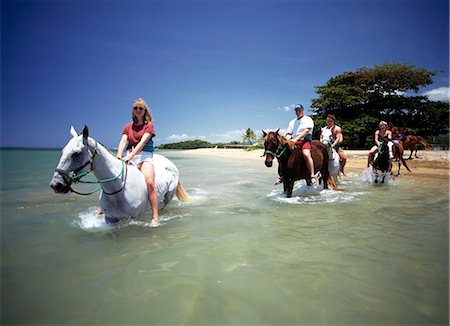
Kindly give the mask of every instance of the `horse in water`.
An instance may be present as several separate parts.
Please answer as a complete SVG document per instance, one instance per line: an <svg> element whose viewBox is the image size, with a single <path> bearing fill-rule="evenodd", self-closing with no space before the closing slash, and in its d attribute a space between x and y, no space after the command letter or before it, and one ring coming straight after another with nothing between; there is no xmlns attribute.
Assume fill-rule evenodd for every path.
<svg viewBox="0 0 450 326"><path fill-rule="evenodd" d="M413 152L415 151L415 157L418 158L417 152L418 150L418 145L419 145L423 146L425 150L431 150L431 148L427 142L420 136L410 135L408 135L403 141L403 148L406 149L410 149L411 153L408 159L412 159Z"/></svg>
<svg viewBox="0 0 450 326"><path fill-rule="evenodd" d="M322 129L322 143L327 147L328 155L328 169L330 174L333 178L334 182L337 183L338 181L338 177L340 170L341 172L341 167L340 158L334 147L332 147L332 133L330 129Z"/></svg>
<svg viewBox="0 0 450 326"><path fill-rule="evenodd" d="M284 192L288 198L292 196L294 182L298 180L305 179L308 185L311 184L309 171L307 167L306 162L301 150L278 133L279 129L268 133L263 131L265 164L268 167L272 167L275 156L279 162L278 172L283 182ZM314 163L314 173L320 172L323 183L324 189L328 189L328 183L334 190L338 190L336 184L330 175L328 169L328 152L326 146L319 141L313 139L311 153Z"/></svg>
<svg viewBox="0 0 450 326"><path fill-rule="evenodd" d="M81 195L90 195L101 188L100 197L100 205L103 210L106 222L114 223L127 218L142 218L151 207L148 199L147 188L144 176L136 166L128 164L119 159L101 144L89 136L89 129L85 126L81 135L78 135L75 129L71 127L72 138L63 149L61 157L51 180L50 185L56 193L67 193L71 191ZM170 202L175 194L180 201L187 201L187 196L179 180L179 172L175 165L168 159L155 153L153 159L155 174L155 186L158 197L158 208L162 208ZM100 185L96 190L88 193L81 193L73 189L72 184L79 183L96 183ZM98 181L83 181L82 178L92 172Z"/></svg>
<svg viewBox="0 0 450 326"><path fill-rule="evenodd" d="M404 153L403 147L401 141L393 141L394 144L393 149L393 154L394 160L398 162L398 169L397 176L401 174L400 173L401 164L403 164L408 171L411 172L411 171L407 164L406 163L405 159L403 157L403 151Z"/></svg>
<svg viewBox="0 0 450 326"><path fill-rule="evenodd" d="M384 183L386 175L391 172L392 165L392 161L389 156L389 148L388 143L389 139L386 137L384 137L382 142L378 149L378 153L372 163L372 169L376 179L374 181L377 185L380 171L382 175L381 183Z"/></svg>

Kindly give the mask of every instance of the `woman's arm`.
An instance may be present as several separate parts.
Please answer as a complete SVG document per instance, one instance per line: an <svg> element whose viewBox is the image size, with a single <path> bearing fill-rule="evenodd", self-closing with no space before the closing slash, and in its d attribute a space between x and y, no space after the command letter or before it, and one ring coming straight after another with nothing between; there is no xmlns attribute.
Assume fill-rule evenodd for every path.
<svg viewBox="0 0 450 326"><path fill-rule="evenodd" d="M389 129L387 132L387 136L389 140L392 140L392 133Z"/></svg>
<svg viewBox="0 0 450 326"><path fill-rule="evenodd" d="M379 131L378 129L375 133L374 138L375 138L375 142L377 146L380 146L381 144L378 140Z"/></svg>
<svg viewBox="0 0 450 326"><path fill-rule="evenodd" d="M122 158L123 152L126 146L128 140L128 136L126 134L122 134L122 137L120 141L118 147L117 156L120 160Z"/></svg>
<svg viewBox="0 0 450 326"><path fill-rule="evenodd" d="M145 145L153 136L151 133L144 133L140 141L128 155L127 154L126 161L127 161L131 160L136 154L140 153Z"/></svg>

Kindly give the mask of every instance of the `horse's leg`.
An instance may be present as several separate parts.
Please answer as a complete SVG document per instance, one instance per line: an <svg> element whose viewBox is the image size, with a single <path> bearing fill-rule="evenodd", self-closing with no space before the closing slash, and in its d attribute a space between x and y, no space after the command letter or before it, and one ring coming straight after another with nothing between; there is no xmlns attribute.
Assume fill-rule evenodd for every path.
<svg viewBox="0 0 450 326"><path fill-rule="evenodd" d="M294 181L290 180L289 179L288 186L288 187L286 195L287 198L291 198L292 196L293 189L294 183Z"/></svg>
<svg viewBox="0 0 450 326"><path fill-rule="evenodd" d="M287 194L288 188L288 181L284 179L283 180L283 190L284 194L288 195Z"/></svg>
<svg viewBox="0 0 450 326"><path fill-rule="evenodd" d="M330 175L329 173L328 166L325 169L325 162L324 165L322 168L321 173L321 177L323 181L323 185L324 189L328 189L328 179Z"/></svg>

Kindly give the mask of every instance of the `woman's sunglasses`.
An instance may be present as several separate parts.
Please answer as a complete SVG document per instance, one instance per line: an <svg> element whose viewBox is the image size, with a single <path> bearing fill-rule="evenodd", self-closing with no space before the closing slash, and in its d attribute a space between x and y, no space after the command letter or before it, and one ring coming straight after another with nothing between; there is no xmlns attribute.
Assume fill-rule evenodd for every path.
<svg viewBox="0 0 450 326"><path fill-rule="evenodd" d="M141 107L136 107L132 108L136 111L140 110L139 111L145 110L145 108Z"/></svg>

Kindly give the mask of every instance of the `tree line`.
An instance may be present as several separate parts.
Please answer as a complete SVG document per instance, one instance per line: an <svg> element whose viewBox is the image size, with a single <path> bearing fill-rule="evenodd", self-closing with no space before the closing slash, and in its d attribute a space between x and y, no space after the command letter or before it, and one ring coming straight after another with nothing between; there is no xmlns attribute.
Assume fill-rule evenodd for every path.
<svg viewBox="0 0 450 326"><path fill-rule="evenodd" d="M334 114L343 130L345 147L354 148L368 148L373 142L373 135L378 126L379 120L384 120L398 127L407 127L410 133L425 136L447 135L449 130L449 103L437 101L431 101L425 96L417 95L420 89L433 83L433 77L440 71L430 71L426 69L408 64L402 64L390 62L385 62L380 65L375 65L370 68L364 67L352 72L346 72L330 79L323 85L315 87L318 97L311 100L311 106L315 113L312 117L317 126L324 126L327 113ZM319 127L315 131L315 137L321 132Z"/></svg>

